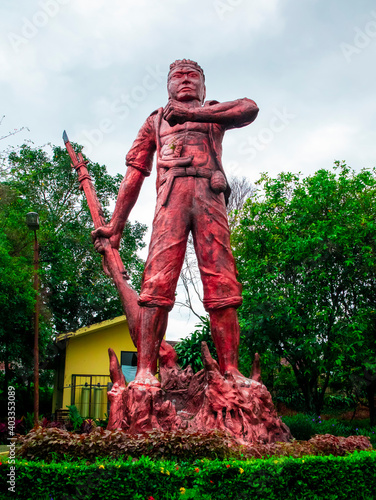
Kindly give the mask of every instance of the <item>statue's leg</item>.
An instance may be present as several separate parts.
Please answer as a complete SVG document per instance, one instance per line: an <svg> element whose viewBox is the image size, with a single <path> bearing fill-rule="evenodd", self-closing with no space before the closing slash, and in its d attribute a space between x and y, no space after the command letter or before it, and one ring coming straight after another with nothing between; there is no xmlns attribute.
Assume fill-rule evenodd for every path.
<svg viewBox="0 0 376 500"><path fill-rule="evenodd" d="M137 372L134 384L160 385L160 383L155 377L157 370L157 364L159 349L167 327L168 315L168 309L161 307L140 307L138 326L138 344L137 348L138 352Z"/></svg>
<svg viewBox="0 0 376 500"><path fill-rule="evenodd" d="M190 229L190 218L192 182L190 178L177 178L174 183L167 207L162 206L160 198L164 188L159 192L148 257L145 266L141 291L138 302L140 307L137 329L138 337L138 362L135 383L156 385L160 384L154 376L157 370L157 363L159 348L167 327L168 311L172 309L175 301L175 292L177 283L184 260L186 245Z"/></svg>
<svg viewBox="0 0 376 500"><path fill-rule="evenodd" d="M238 372L239 326L236 309L242 304L241 286L238 282L235 261L231 251L230 236L224 198L223 194L216 194L211 191L208 183L203 179L199 179L197 192L200 188L200 202L197 206L197 211L192 231L196 252L204 290L204 307L210 313L211 331L218 355L221 374L231 372L237 380L247 383L247 379Z"/></svg>
<svg viewBox="0 0 376 500"><path fill-rule="evenodd" d="M223 374L227 371L238 370L238 353L240 332L236 309L231 307L228 308L218 309L209 311L211 328L211 332L216 349L221 373Z"/></svg>

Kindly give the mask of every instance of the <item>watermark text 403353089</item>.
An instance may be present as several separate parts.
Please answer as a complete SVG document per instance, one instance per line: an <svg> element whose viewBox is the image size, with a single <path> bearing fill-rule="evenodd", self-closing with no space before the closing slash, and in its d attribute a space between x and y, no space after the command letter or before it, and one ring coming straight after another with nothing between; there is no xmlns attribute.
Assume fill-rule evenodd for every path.
<svg viewBox="0 0 376 500"><path fill-rule="evenodd" d="M8 421L8 441L10 441L8 445L9 451L9 456L8 460L9 468L7 484L8 484L8 491L15 493L16 474L15 467L15 436L14 438L15 430L15 388L12 386L8 386L8 406L7 404L8 413L7 417Z"/></svg>

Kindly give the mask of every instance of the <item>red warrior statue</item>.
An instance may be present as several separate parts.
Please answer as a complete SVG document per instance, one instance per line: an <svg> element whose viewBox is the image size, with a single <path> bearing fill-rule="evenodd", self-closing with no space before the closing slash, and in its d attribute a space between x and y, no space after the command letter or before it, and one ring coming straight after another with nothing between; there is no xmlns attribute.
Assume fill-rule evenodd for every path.
<svg viewBox="0 0 376 500"><path fill-rule="evenodd" d="M230 191L221 162L222 139L227 129L243 127L254 121L258 113L258 108L254 101L244 98L229 102L204 101L206 90L203 69L194 61L183 59L171 63L167 85L169 100L166 106L152 113L141 128L126 158L127 172L121 184L114 213L109 224L93 231L96 249L103 252L99 237L108 238L113 248L118 248L125 224L138 197L144 178L150 175L154 153L156 152L157 184L157 202L148 257L146 262L139 301L139 316L137 324L138 354L137 374L133 385L145 385L160 386L159 381L155 378L159 348L167 327L168 315L174 304L176 286L183 263L188 237L191 231L204 290L204 306L210 316L211 333L216 347L221 373L230 372L240 384L250 383L238 370L239 327L236 310L242 302L241 285L237 282L235 262L230 247L230 234L226 212L226 204Z"/></svg>

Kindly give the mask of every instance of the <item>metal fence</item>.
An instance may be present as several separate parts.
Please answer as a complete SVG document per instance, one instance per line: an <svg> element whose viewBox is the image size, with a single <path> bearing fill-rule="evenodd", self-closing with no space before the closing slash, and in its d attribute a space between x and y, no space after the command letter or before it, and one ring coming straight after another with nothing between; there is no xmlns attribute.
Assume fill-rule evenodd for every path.
<svg viewBox="0 0 376 500"><path fill-rule="evenodd" d="M111 383L109 375L92 375L72 374L71 395L71 404L77 407L82 417L87 418L104 418L106 413L108 414L107 397L108 384Z"/></svg>

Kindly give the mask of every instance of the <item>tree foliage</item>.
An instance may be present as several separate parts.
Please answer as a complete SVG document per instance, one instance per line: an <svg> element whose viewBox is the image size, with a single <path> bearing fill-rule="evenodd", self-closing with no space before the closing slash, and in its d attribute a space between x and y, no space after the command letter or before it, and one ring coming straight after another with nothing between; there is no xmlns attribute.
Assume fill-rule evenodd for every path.
<svg viewBox="0 0 376 500"><path fill-rule="evenodd" d="M1 274L0 281L1 313L0 340L2 348L2 359L9 353L9 361L23 366L30 365L26 358L30 353L28 345L32 339L32 312L35 299L32 280L33 234L26 228L25 217L27 212L38 212L40 221L40 228L37 232L40 252L41 350L41 360L48 340L56 332L66 332L123 314L121 304L111 279L104 274L101 264L101 256L95 252L90 235L93 225L84 194L79 189L76 172L72 169L69 156L64 149L59 147L43 148L34 148L24 145L19 151L10 153L7 160L7 169L3 171L0 186L0 256ZM139 286L143 265L136 252L144 245L142 240L146 227L138 223L133 224L127 223L120 253L135 288ZM98 196L107 218L109 205L116 197L121 179L120 175L112 176L107 173L106 167L92 162L88 166Z"/></svg>
<svg viewBox="0 0 376 500"><path fill-rule="evenodd" d="M232 176L228 179L231 189L231 193L227 205L226 209L229 221L229 225L231 230L233 230L237 222L238 215L242 208L246 200L256 193L257 190L255 186L251 183L247 177L240 177Z"/></svg>
<svg viewBox="0 0 376 500"><path fill-rule="evenodd" d="M5 150L0 150L0 173L1 175L2 171L7 169L7 158L12 148L9 146L4 149ZM25 130L30 131L28 127L22 126L24 127L14 129L10 131L4 133L4 130L0 131L0 141L4 140L21 132ZM0 119L0 127L2 127L5 116L4 114Z"/></svg>
<svg viewBox="0 0 376 500"><path fill-rule="evenodd" d="M285 172L273 179L264 174L259 182L264 188L264 195L254 194L245 204L233 235L233 242L240 279L243 285L244 302L240 312L244 348L259 352L274 351L291 364L298 384L304 395L307 411L321 412L325 392L331 377L344 369L360 374L365 371L375 374L376 306L376 207L375 203L376 185L376 170L361 170L358 174L343 163L336 162L334 170L322 170L306 178Z"/></svg>

